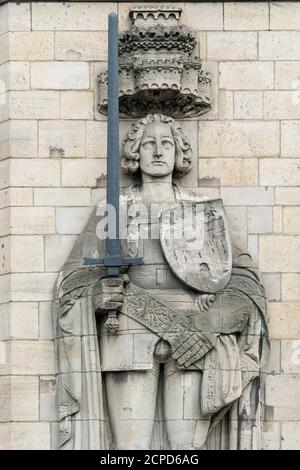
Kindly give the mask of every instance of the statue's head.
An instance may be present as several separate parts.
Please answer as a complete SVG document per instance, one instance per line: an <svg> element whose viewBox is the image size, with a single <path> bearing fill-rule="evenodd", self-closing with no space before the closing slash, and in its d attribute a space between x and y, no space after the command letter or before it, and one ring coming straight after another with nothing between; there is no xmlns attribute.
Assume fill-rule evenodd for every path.
<svg viewBox="0 0 300 470"><path fill-rule="evenodd" d="M123 142L124 156L121 163L122 167L125 172L133 175L137 175L141 172L156 177L161 177L173 173L174 177L181 177L188 173L192 167L192 151L191 146L183 132L182 127L170 117L160 114L150 114L135 123L131 131L127 133Z"/></svg>

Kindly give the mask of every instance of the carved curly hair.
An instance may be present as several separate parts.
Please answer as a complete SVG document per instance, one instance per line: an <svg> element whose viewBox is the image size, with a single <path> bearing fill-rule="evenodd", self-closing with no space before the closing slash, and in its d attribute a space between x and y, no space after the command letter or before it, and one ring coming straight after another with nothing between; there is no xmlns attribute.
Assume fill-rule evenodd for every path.
<svg viewBox="0 0 300 470"><path fill-rule="evenodd" d="M141 119L134 124L132 130L127 133L123 142L123 148L124 156L121 161L121 166L124 172L132 175L136 175L140 174L140 170L139 159L140 159L139 150L145 129L149 123L162 123L169 124L174 139L175 147L175 164L173 172L174 177L179 178L191 171L192 167L192 151L191 146L183 132L182 127L172 118L162 114L150 114Z"/></svg>

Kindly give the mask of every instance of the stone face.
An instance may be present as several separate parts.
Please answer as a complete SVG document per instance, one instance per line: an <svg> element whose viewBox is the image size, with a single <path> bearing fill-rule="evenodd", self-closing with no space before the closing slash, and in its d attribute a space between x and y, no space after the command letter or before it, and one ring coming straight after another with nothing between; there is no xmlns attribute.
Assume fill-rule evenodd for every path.
<svg viewBox="0 0 300 470"><path fill-rule="evenodd" d="M300 237L284 235L265 235L260 238L260 269L264 272L298 272L300 265ZM279 252L281 256L278 256Z"/></svg>
<svg viewBox="0 0 300 470"><path fill-rule="evenodd" d="M240 2L229 2L224 4L224 30L263 30L268 29L269 23L269 13L268 4L266 3L248 2L244 3Z"/></svg>
<svg viewBox="0 0 300 470"><path fill-rule="evenodd" d="M60 154L60 156L65 158L72 157L85 157L85 122L81 121L39 121L39 157L52 157Z"/></svg>
<svg viewBox="0 0 300 470"><path fill-rule="evenodd" d="M31 87L34 89L50 89L59 90L82 89L89 89L89 67L88 63L82 62L35 62L31 64Z"/></svg>
<svg viewBox="0 0 300 470"><path fill-rule="evenodd" d="M222 186L253 186L257 185L258 177L258 164L256 159L220 158L201 158L199 161L199 178L208 178L215 177L220 178Z"/></svg>
<svg viewBox="0 0 300 470"><path fill-rule="evenodd" d="M107 60L107 50L108 46L107 39L107 32L94 32L80 31L72 32L66 31L62 32L58 31L55 36L55 59L58 60L70 61L74 60L89 61Z"/></svg>
<svg viewBox="0 0 300 470"><path fill-rule="evenodd" d="M257 59L257 34L253 32L216 32L212 33L207 33L207 58L214 60L253 60Z"/></svg>
<svg viewBox="0 0 300 470"><path fill-rule="evenodd" d="M220 87L225 89L238 90L263 90L273 88L274 81L273 62L253 61L249 61L245 62L220 62Z"/></svg>
<svg viewBox="0 0 300 470"><path fill-rule="evenodd" d="M279 131L278 124L274 122L255 122L247 121L239 122L234 121L230 122L199 122L199 153L200 163L202 157L250 157L275 156L279 155Z"/></svg>

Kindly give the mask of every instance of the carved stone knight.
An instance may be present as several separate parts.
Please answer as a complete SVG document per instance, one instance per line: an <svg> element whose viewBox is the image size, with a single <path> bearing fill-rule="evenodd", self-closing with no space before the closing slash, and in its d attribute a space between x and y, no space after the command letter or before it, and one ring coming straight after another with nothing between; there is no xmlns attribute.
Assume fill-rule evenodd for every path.
<svg viewBox="0 0 300 470"><path fill-rule="evenodd" d="M127 214L127 236L123 244L124 256L144 256L144 264L123 269L123 274L117 279L105 278L105 267L83 265L83 257L99 257L105 255L105 242L97 237L97 226L103 219L101 205L93 212L85 229L78 239L58 278L55 293L55 318L58 367L57 403L59 420L56 432L55 446L65 449L242 449L259 448L259 392L261 371L268 354L265 296L259 273L250 255L232 244L221 200L212 201L186 191L173 182L192 170L192 149L180 126L172 118L159 114L151 114L137 122L124 139L122 169L136 177L137 183L128 188L122 196L121 210ZM202 236L197 240L193 223L180 232L183 236L171 240L167 235L168 229L178 229L185 208L190 208L192 213L200 208ZM104 328L108 313L117 308L119 328L114 336Z"/></svg>

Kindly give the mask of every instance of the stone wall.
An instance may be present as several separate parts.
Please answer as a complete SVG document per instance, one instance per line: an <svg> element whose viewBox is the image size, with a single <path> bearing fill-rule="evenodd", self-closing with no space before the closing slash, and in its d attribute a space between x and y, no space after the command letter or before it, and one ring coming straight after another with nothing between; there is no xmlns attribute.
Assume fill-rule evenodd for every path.
<svg viewBox="0 0 300 470"><path fill-rule="evenodd" d="M128 12L132 4L88 2L45 3L39 2L18 4L11 2L0 6L0 302L0 448L50 449L50 427L55 419L54 407L55 369L51 311L52 290L57 274L88 217L92 206L103 194L106 146L106 121L95 109L96 74L107 66L107 13L118 10L121 30L129 27ZM300 448L300 123L300 2L238 3L183 3L182 22L197 32L200 43L200 56L213 75L213 109L198 121L183 122L184 127L192 139L196 157L198 148L198 168L184 183L202 193L223 198L234 231L258 261L266 283L269 306L272 355L264 393L265 402L263 448L287 449ZM122 134L130 123L121 123Z"/></svg>

